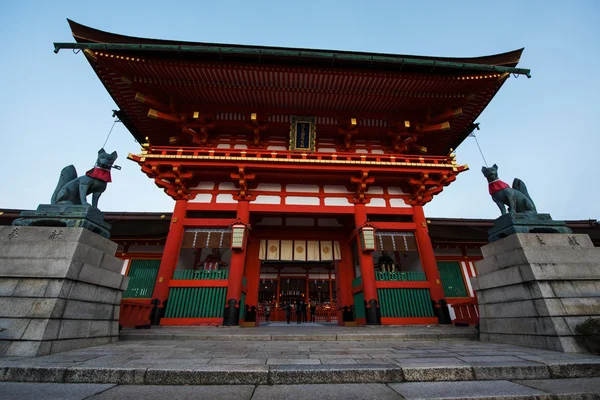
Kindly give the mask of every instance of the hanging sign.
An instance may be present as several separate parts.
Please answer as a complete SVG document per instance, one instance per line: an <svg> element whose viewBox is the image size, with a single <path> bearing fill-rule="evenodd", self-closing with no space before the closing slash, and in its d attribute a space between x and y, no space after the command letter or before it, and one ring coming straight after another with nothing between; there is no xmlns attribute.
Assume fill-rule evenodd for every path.
<svg viewBox="0 0 600 400"><path fill-rule="evenodd" d="M315 151L316 127L316 117L309 117L291 116L290 145L290 150L307 151Z"/></svg>

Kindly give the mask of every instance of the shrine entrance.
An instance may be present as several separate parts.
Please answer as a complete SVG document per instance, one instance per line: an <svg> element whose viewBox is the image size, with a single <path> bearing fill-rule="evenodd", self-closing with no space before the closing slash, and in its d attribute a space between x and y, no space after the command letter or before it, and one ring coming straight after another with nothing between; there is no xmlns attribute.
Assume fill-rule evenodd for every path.
<svg viewBox="0 0 600 400"><path fill-rule="evenodd" d="M258 299L259 322L265 322L265 308L269 306L271 313L270 321L286 321L286 308L289 304L291 311L291 321L296 323L298 318L297 310L300 310L300 322L311 323L311 307L315 308L314 322L326 322L333 323L337 322L335 272L334 262L276 262L262 261L261 268Z"/></svg>

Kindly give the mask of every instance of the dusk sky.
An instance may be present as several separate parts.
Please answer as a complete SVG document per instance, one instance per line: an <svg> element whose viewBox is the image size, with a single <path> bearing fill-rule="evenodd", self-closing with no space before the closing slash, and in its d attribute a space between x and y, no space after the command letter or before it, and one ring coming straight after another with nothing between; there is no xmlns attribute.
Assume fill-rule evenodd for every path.
<svg viewBox="0 0 600 400"><path fill-rule="evenodd" d="M519 67L532 69L532 79L511 77L476 122L482 123L476 134L488 164L498 163L500 178L509 183L517 176L525 182L539 212L549 213L556 219L598 219L600 191L598 176L600 94L600 1L406 1L185 1L3 1L0 7L0 102L3 187L0 191L0 208L35 209L39 203L48 203L63 166L74 163L80 175L91 167L113 123L112 110L118 108L83 56L66 49L54 55L52 42L74 42L66 18L101 30L133 36L205 42L347 50L416 55L463 57L480 56L525 48ZM99 208L105 211L172 211L174 202L126 157L128 153L139 153L140 147L122 124L117 123L105 148L110 152L117 150L122 171L113 171L113 181L100 199ZM483 161L474 139L469 137L457 150L457 161L471 167L424 208L428 217L496 218L500 213L487 192L487 183L480 171Z"/></svg>

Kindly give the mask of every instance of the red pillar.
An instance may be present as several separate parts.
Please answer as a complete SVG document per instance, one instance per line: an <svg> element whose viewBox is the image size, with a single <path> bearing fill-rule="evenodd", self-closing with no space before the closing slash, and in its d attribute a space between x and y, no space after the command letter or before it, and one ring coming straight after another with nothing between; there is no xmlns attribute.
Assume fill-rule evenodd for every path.
<svg viewBox="0 0 600 400"><path fill-rule="evenodd" d="M277 287L276 298L276 302L278 307L281 308L280 299L280 293L281 289L280 284L280 272L278 272L277 277Z"/></svg>
<svg viewBox="0 0 600 400"><path fill-rule="evenodd" d="M308 286L310 282L308 280L308 270L306 270L306 293L304 297L304 302L307 303L308 303L308 294L310 293L309 290L310 290L309 286Z"/></svg>
<svg viewBox="0 0 600 400"><path fill-rule="evenodd" d="M240 304L245 263L248 231L246 232L245 242L242 250L237 249L232 251L231 264L229 270L228 286L227 290L225 310L223 322L223 326L236 326L239 324ZM237 217L241 222L247 225L249 222L249 201L245 200L238 200Z"/></svg>
<svg viewBox="0 0 600 400"><path fill-rule="evenodd" d="M354 302L352 291L352 282L354 275L354 269L352 253L350 246L346 239L340 236L339 240L341 260L335 262L336 296L336 306L338 313L338 325L344 326L343 315L343 306L349 307L355 304Z"/></svg>
<svg viewBox="0 0 600 400"><path fill-rule="evenodd" d="M332 283L331 274L331 270L329 270L328 273L328 280L329 294L330 306L334 305L333 304L332 295Z"/></svg>
<svg viewBox="0 0 600 400"><path fill-rule="evenodd" d="M374 265L371 252L364 252L361 245L359 237L357 236L359 252L359 256L364 298L366 303L365 309L366 323L369 325L376 325L380 324L380 317L378 300L375 276ZM355 205L355 224L356 228L362 227L367 221L366 206L360 202Z"/></svg>
<svg viewBox="0 0 600 400"><path fill-rule="evenodd" d="M166 241L152 297L158 299L162 302L167 299L169 292L169 282L172 278L176 267L184 231L184 227L183 222L186 216L187 200L176 200L175 207L171 221L168 235Z"/></svg>
<svg viewBox="0 0 600 400"><path fill-rule="evenodd" d="M245 303L250 306L258 306L258 300L260 277L261 260L259 260L260 246L260 240L255 238L249 238L248 240L245 273L247 290Z"/></svg>
<svg viewBox="0 0 600 400"><path fill-rule="evenodd" d="M437 302L445 297L438 268L433 249L428 231L427 224L423 211L423 207L419 205L420 206L413 206L414 220L416 225L415 236L421 260L422 266L428 281L431 285L430 291L432 300Z"/></svg>

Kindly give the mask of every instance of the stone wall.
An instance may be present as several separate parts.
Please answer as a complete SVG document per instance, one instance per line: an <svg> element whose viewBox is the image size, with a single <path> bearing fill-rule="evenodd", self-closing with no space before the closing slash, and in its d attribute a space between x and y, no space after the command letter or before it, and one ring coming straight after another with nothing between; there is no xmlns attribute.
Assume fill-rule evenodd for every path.
<svg viewBox="0 0 600 400"><path fill-rule="evenodd" d="M122 261L115 257L116 244L84 228L20 227L0 226L0 356L39 356L73 349L110 343L118 340L120 300L129 278L121 276Z"/></svg>
<svg viewBox="0 0 600 400"><path fill-rule="evenodd" d="M575 326L591 316L600 318L600 248L595 248L587 235L575 234L515 234L482 247L483 260L476 263L478 276L471 279L478 298L480 314L480 340L515 344L567 352L585 351L576 340Z"/></svg>

